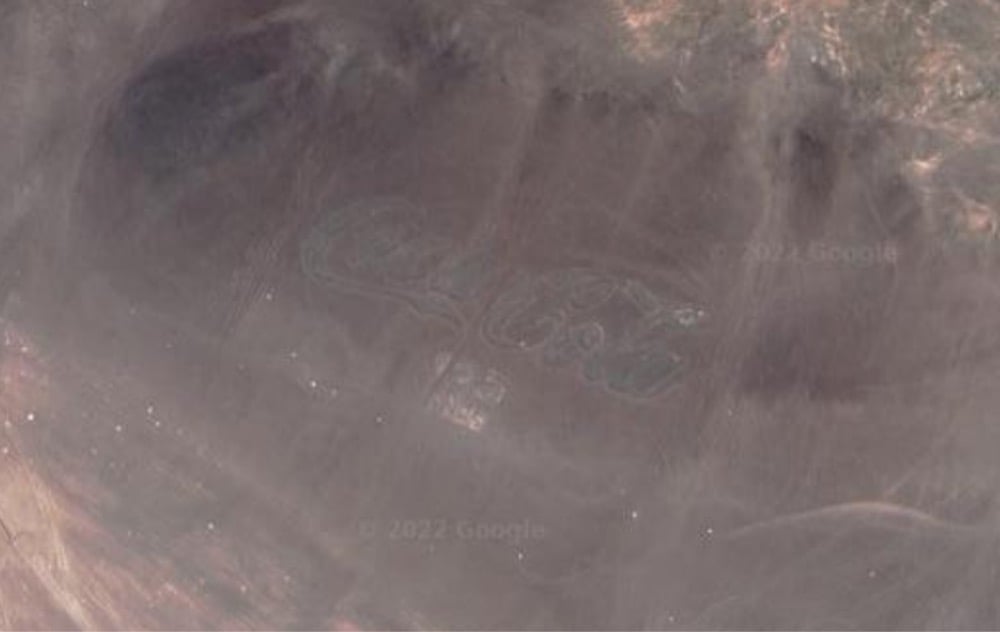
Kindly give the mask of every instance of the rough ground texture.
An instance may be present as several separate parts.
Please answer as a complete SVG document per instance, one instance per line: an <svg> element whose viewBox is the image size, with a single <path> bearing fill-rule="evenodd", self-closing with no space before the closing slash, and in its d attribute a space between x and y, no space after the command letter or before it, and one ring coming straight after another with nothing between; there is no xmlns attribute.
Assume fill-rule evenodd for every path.
<svg viewBox="0 0 1000 632"><path fill-rule="evenodd" d="M0 289L4 342L0 355L0 624L1 628L260 629L1000 629L1000 334L999 329L1000 6L992 0L344 0L40 1L0 3Z"/></svg>

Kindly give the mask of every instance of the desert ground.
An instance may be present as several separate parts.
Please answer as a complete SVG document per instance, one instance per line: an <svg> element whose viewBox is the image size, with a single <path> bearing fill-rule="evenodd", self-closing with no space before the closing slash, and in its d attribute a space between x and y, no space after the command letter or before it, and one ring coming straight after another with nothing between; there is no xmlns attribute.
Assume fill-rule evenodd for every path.
<svg viewBox="0 0 1000 632"><path fill-rule="evenodd" d="M0 4L0 323L0 629L581 629L1000 629L1000 264L998 237L1000 140L1000 4L987 0L10 0Z"/></svg>

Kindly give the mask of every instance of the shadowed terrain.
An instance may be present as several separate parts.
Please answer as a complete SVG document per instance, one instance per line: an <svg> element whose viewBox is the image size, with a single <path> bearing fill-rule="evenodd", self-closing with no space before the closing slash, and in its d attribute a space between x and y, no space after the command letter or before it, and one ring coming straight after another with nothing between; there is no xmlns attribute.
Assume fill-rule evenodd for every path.
<svg viewBox="0 0 1000 632"><path fill-rule="evenodd" d="M0 5L0 326L0 627L7 629L994 629L1000 626L1000 495L998 217L1000 6L989 0L216 0L42 1Z"/></svg>

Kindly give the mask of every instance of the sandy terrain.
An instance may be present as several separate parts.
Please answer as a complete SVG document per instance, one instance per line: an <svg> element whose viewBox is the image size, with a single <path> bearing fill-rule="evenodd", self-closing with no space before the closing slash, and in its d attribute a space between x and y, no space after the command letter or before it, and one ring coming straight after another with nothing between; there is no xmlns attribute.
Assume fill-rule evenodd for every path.
<svg viewBox="0 0 1000 632"><path fill-rule="evenodd" d="M38 0L0 4L0 380L0 629L995 629L1000 627L1000 388L998 217L1000 6L989 0L337 0Z"/></svg>

